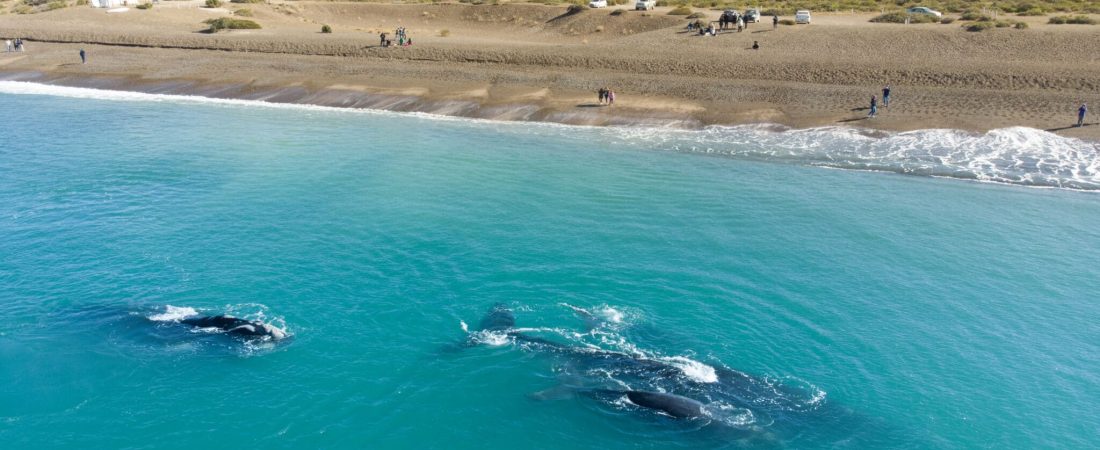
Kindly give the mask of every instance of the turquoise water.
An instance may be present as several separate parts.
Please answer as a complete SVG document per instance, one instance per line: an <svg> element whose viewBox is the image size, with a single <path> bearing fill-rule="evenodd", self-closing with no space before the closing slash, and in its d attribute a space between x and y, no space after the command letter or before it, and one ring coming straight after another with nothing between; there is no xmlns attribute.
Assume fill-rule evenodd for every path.
<svg viewBox="0 0 1100 450"><path fill-rule="evenodd" d="M1094 192L1021 187L1030 184L1088 189L1099 185L1097 146L1016 128L979 136L950 132L923 132L879 138L839 129L777 133L760 127L689 132L574 128L249 105L57 90L62 96L12 95L25 87L8 83L0 97L0 117L19 119L0 133L0 439L6 448L192 448L258 445L315 448L1083 448L1100 446L1100 350L1100 264L1100 198ZM189 312L234 314L283 326L294 337L277 343L243 340L182 325L173 320ZM664 389L706 402L714 417L678 420L586 388ZM483 315L497 302L508 306L527 333L580 351L562 351L476 330ZM751 387L722 385L731 368L749 377ZM661 374L629 370L633 361L660 362ZM623 355L625 369L591 355Z"/></svg>

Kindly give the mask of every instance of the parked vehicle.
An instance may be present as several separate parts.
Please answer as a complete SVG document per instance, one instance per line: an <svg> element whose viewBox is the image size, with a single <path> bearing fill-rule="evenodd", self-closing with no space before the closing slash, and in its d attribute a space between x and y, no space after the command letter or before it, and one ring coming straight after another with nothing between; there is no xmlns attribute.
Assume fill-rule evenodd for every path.
<svg viewBox="0 0 1100 450"><path fill-rule="evenodd" d="M657 0L638 0L635 5L635 10L653 10L656 6Z"/></svg>
<svg viewBox="0 0 1100 450"><path fill-rule="evenodd" d="M727 22L732 23L736 22L739 16L739 12L734 9L726 9L720 17L720 21L723 21Z"/></svg>
<svg viewBox="0 0 1100 450"><path fill-rule="evenodd" d="M798 10L795 14L795 24L811 24L811 15L810 11L806 10Z"/></svg>
<svg viewBox="0 0 1100 450"><path fill-rule="evenodd" d="M604 8L608 7L608 3L607 0L592 0L587 4L591 8Z"/></svg>
<svg viewBox="0 0 1100 450"><path fill-rule="evenodd" d="M744 15L745 22L749 22L756 23L760 22L761 16L760 12L758 8L753 8L747 10Z"/></svg>
<svg viewBox="0 0 1100 450"><path fill-rule="evenodd" d="M930 8L917 6L908 8L907 11L910 14L918 14L929 15L937 17L937 18L942 17L942 13L931 9Z"/></svg>

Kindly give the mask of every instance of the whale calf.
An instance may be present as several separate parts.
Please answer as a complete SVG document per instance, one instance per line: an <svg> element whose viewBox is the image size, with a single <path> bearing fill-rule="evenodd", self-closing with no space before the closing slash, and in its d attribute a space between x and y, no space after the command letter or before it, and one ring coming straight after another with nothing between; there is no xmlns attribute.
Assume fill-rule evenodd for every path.
<svg viewBox="0 0 1100 450"><path fill-rule="evenodd" d="M215 328L223 330L229 334L250 338L261 338L265 337L275 340L280 340L288 337L283 330L262 322L243 319L227 315L217 315L213 316L205 316L185 318L178 322L199 328Z"/></svg>

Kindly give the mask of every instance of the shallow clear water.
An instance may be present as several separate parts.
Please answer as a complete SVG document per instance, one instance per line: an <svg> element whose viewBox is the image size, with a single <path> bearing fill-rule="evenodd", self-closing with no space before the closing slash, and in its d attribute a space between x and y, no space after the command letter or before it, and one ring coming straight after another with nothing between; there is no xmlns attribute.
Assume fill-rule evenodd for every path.
<svg viewBox="0 0 1100 450"><path fill-rule="evenodd" d="M0 94L0 117L19 118L0 132L0 434L5 448L182 448L254 445L342 448L760 448L1095 447L1100 445L1099 305L1100 198L1095 193L980 183L891 172L1088 189L1097 182L1097 146L1018 128L977 136L951 132L921 132L878 138L838 129L777 133L757 127L687 131L591 129L140 97L62 93L70 97ZM196 330L171 320L189 309L206 314L231 313L284 326L294 337L272 345ZM669 418L594 390L622 386L679 393L709 403L710 420ZM513 308L518 326L567 350L476 331L483 315L497 302ZM1036 165L982 163L1007 154L1030 155ZM726 384L730 368L748 376L747 385ZM653 361L658 371L640 370L636 361ZM1043 171L1070 160L1075 169ZM817 165L875 170L826 170Z"/></svg>

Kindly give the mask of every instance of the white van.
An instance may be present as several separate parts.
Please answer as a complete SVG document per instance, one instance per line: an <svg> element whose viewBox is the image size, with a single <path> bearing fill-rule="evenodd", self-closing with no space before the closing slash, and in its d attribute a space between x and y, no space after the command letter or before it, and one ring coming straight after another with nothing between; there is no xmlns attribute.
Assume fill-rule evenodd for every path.
<svg viewBox="0 0 1100 450"><path fill-rule="evenodd" d="M635 10L652 10L655 8L657 1L655 0L638 0L635 5Z"/></svg>
<svg viewBox="0 0 1100 450"><path fill-rule="evenodd" d="M795 14L795 24L811 24L811 16L810 11L806 10L798 10Z"/></svg>

